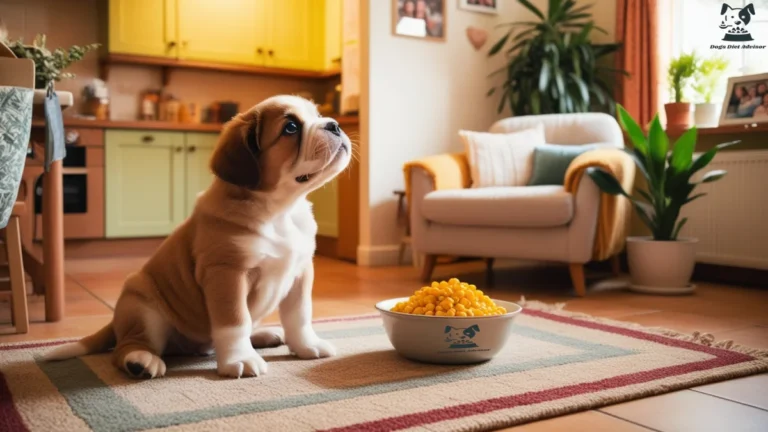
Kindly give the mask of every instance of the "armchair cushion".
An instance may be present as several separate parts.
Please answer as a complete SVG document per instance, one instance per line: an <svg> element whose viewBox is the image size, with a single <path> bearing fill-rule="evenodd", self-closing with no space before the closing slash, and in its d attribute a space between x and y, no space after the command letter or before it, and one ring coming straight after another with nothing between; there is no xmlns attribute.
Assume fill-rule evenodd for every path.
<svg viewBox="0 0 768 432"><path fill-rule="evenodd" d="M532 174L528 184L529 186L544 185L564 185L565 174L570 164L576 157L585 152L597 148L592 145L567 145L545 144L535 147L533 155Z"/></svg>
<svg viewBox="0 0 768 432"><path fill-rule="evenodd" d="M526 228L563 226L570 222L574 213L574 199L572 194L565 191L564 186L520 186L516 187L495 187L446 190L430 192L424 198L421 209L423 217L432 222L450 225L486 227Z"/></svg>
<svg viewBox="0 0 768 432"><path fill-rule="evenodd" d="M433 190L460 189L470 187L471 180L467 158L464 153L456 153L454 154L442 154L431 156L418 160L409 162L404 165L405 189L408 208L410 208L411 192L412 183L411 178L413 169L423 170L432 182Z"/></svg>
<svg viewBox="0 0 768 432"><path fill-rule="evenodd" d="M501 186L525 186L530 178L531 171L533 150L537 145L544 144L544 129L540 123L531 128L510 133L500 134L481 132L460 131L459 134L464 143L469 164L473 188Z"/></svg>

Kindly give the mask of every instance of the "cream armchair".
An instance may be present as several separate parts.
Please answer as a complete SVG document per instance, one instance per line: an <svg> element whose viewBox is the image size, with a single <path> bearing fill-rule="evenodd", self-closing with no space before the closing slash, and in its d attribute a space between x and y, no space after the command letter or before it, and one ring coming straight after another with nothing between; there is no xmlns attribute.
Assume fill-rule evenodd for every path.
<svg viewBox="0 0 768 432"><path fill-rule="evenodd" d="M583 265L592 259L601 194L598 188L588 176L584 175L574 196L562 186L535 186L471 188L467 158L462 154L432 156L429 160L430 165L440 167L430 171L417 164L406 166L410 192L410 214L412 246L415 252L423 256L422 279L429 282L438 255L488 257L491 267L493 258L503 258L560 262L569 264L572 281L577 294L582 296L586 293ZM617 122L609 115L597 113L584 113L517 117L500 120L489 129L493 133L508 133L530 128L542 122L547 143L568 145L600 144L607 146L623 147L623 135Z"/></svg>

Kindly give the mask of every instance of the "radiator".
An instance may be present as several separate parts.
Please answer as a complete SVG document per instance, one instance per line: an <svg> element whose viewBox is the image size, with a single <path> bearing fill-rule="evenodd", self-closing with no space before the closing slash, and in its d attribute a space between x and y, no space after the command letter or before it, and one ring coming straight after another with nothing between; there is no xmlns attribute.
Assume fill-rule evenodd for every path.
<svg viewBox="0 0 768 432"><path fill-rule="evenodd" d="M718 153L713 161L694 178L699 179L704 172L716 169L724 169L729 173L718 181L698 186L693 194L704 192L709 194L684 206L680 216L690 218L679 236L684 237L694 237L699 239L697 246L697 261L707 263L731 266L761 269L768 269L768 150L728 151Z"/></svg>

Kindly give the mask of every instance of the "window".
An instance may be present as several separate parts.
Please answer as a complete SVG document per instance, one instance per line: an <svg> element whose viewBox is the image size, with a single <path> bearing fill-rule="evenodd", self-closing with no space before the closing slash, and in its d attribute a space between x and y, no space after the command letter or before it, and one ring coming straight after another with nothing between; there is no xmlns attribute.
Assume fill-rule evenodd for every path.
<svg viewBox="0 0 768 432"><path fill-rule="evenodd" d="M768 45L768 0L667 0L659 4L668 4L672 17L669 21L672 45L668 49L672 56L694 51L701 56L721 55L730 60L730 70L726 73L726 77L768 72L768 48L762 49L713 49L711 45L735 45L748 43L752 45ZM723 17L720 13L724 3L734 8L742 8L752 3L756 13L745 28L751 35L754 41L737 43L722 41L725 31L719 28ZM723 100L727 79L724 79L715 95L716 100ZM664 100L667 95L661 95Z"/></svg>

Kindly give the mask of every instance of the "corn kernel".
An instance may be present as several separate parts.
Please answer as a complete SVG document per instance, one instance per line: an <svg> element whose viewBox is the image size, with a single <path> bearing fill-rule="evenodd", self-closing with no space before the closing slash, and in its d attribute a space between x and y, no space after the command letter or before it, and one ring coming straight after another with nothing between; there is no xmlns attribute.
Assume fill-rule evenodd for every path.
<svg viewBox="0 0 768 432"><path fill-rule="evenodd" d="M463 317L501 315L506 313L506 309L497 306L490 297L486 295L474 285L462 282L457 278L451 278L447 281L435 281L416 290L407 300L399 302L392 307L392 311L409 314L432 316L440 316Z"/></svg>

